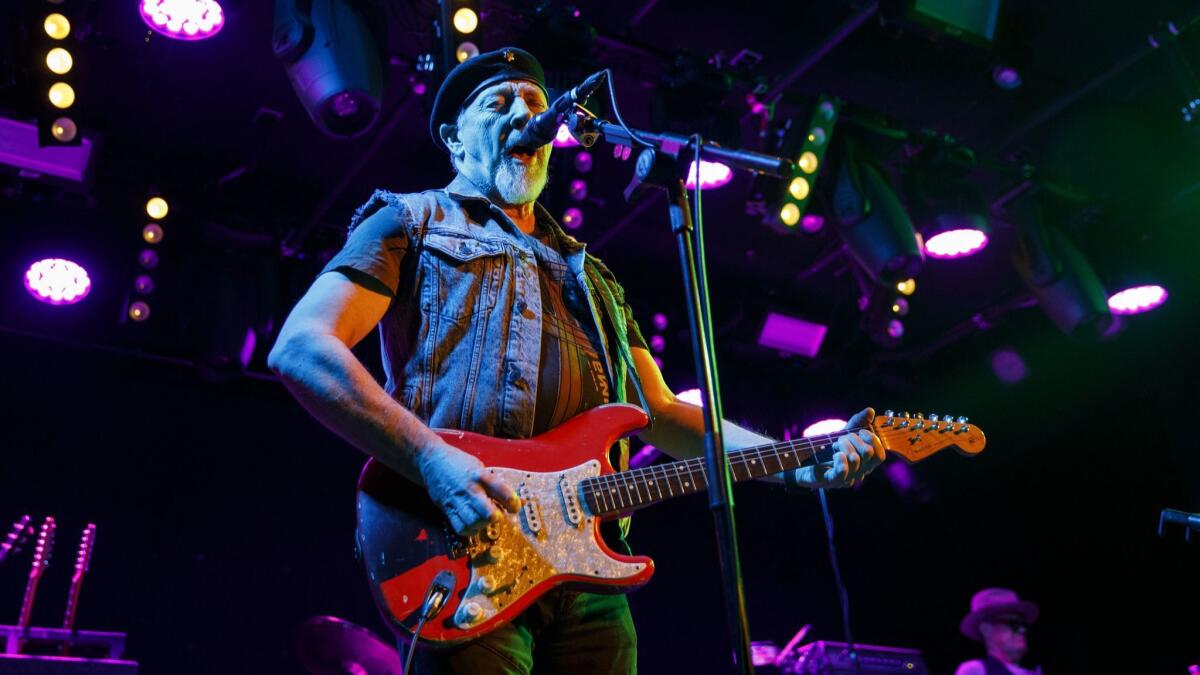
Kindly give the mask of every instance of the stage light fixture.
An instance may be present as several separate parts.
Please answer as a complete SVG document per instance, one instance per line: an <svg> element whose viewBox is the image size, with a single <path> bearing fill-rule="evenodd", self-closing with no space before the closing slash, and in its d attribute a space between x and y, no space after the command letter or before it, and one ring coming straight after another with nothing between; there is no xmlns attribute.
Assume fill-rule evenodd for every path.
<svg viewBox="0 0 1200 675"><path fill-rule="evenodd" d="M991 355L989 360L993 372L998 379L1007 384L1014 384L1023 380L1028 376L1028 368L1024 360L1014 348L1005 346L998 349Z"/></svg>
<svg viewBox="0 0 1200 675"><path fill-rule="evenodd" d="M698 174L701 188L706 190L723 186L729 183L733 177L733 171L726 165L716 162L710 162L706 160L701 160L698 171L695 160L690 164L685 185L687 189L695 189L697 174Z"/></svg>
<svg viewBox="0 0 1200 675"><path fill-rule="evenodd" d="M839 231L851 256L872 279L886 283L890 292L898 281L916 276L925 262L919 239L907 214L885 176L884 170L862 152L856 143L848 142L846 155L839 168L834 193L833 204Z"/></svg>
<svg viewBox="0 0 1200 675"><path fill-rule="evenodd" d="M659 312L652 315L652 324L657 331L665 331L668 326L668 317L663 313Z"/></svg>
<svg viewBox="0 0 1200 675"><path fill-rule="evenodd" d="M139 4L139 12L145 24L153 30L167 37L178 40L191 41L206 39L214 36L224 27L225 19L220 4L214 0L142 0Z"/></svg>
<svg viewBox="0 0 1200 675"><path fill-rule="evenodd" d="M560 124L553 142L553 147L570 147L579 146L580 144L569 131L568 127L564 124Z"/></svg>
<svg viewBox="0 0 1200 675"><path fill-rule="evenodd" d="M48 52L46 58L46 64L48 69L52 72L59 75L63 75L69 72L73 65L73 59L70 53L66 49L59 47L55 47Z"/></svg>
<svg viewBox="0 0 1200 675"><path fill-rule="evenodd" d="M60 109L65 109L71 107L75 101L75 93L73 88L68 84L64 82L57 82L50 86L48 94L48 99L53 106Z"/></svg>
<svg viewBox="0 0 1200 675"><path fill-rule="evenodd" d="M134 288L136 292L142 295L148 295L154 291L155 285L153 278L147 275L139 275L134 282Z"/></svg>
<svg viewBox="0 0 1200 675"><path fill-rule="evenodd" d="M824 226L825 222L825 218L821 215L808 213L803 216L800 223L802 230L807 233L813 234L821 230Z"/></svg>
<svg viewBox="0 0 1200 675"><path fill-rule="evenodd" d="M815 323L796 317L770 312L766 318L757 340L760 346L785 352L798 354L811 358L815 357L818 353L828 330L827 326Z"/></svg>
<svg viewBox="0 0 1200 675"><path fill-rule="evenodd" d="M802 433L803 437L808 438L822 435L833 434L846 428L847 420L836 418L828 418L812 423L805 428Z"/></svg>
<svg viewBox="0 0 1200 675"><path fill-rule="evenodd" d="M146 302L139 300L129 304L127 313L129 318L136 322L142 322L148 319L150 315L150 306Z"/></svg>
<svg viewBox="0 0 1200 675"><path fill-rule="evenodd" d="M146 269L153 269L157 267L159 263L159 256L155 251L148 249L144 249L139 254L138 261L141 266Z"/></svg>
<svg viewBox="0 0 1200 675"><path fill-rule="evenodd" d="M952 141L936 140L927 145L914 159L905 172L903 184L909 207L908 211L917 228L924 236L924 251L930 258L951 259L969 256L982 251L987 245L990 233L989 208L978 186L968 178L977 163L973 151Z"/></svg>
<svg viewBox="0 0 1200 675"><path fill-rule="evenodd" d="M1012 259L1022 279L1032 291L1044 313L1059 330L1068 335L1075 336L1097 337L1106 333L1113 323L1113 317L1107 301L1108 296L1094 268L1060 228L1042 225L1040 211L1035 211L1033 219L1018 224Z"/></svg>
<svg viewBox="0 0 1200 675"><path fill-rule="evenodd" d="M51 134L55 140L62 142L69 142L74 140L78 132L77 126L71 118L63 116L57 118L52 122L51 129Z"/></svg>
<svg viewBox="0 0 1200 675"><path fill-rule="evenodd" d="M382 103L385 64L380 47L386 40L386 22L375 4L336 0L306 3L299 0L280 0L276 5L272 46L275 54L283 64L296 94L317 128L330 137L341 139L355 138L369 131L377 121Z"/></svg>
<svg viewBox="0 0 1200 675"><path fill-rule="evenodd" d="M1002 64L996 66L993 70L992 75L994 83L1001 89L1010 90L1014 90L1020 87L1023 81L1019 71L1015 67Z"/></svg>
<svg viewBox="0 0 1200 675"><path fill-rule="evenodd" d="M46 35L52 39L57 40L62 40L69 36L71 27L67 17L59 13L52 13L46 17L43 24Z"/></svg>
<svg viewBox="0 0 1200 675"><path fill-rule="evenodd" d="M666 345L665 338L661 335L656 334L651 336L649 343L652 352L661 354L665 351Z"/></svg>
<svg viewBox="0 0 1200 675"><path fill-rule="evenodd" d="M470 41L464 41L457 46L456 53L456 58L459 63L461 63L472 57L477 56L480 52L478 46L474 43Z"/></svg>
<svg viewBox="0 0 1200 675"><path fill-rule="evenodd" d="M868 294L860 299L859 306L862 311L861 328L877 344L888 348L897 346L906 332L901 318L909 313L910 303L905 297L897 295L896 283L875 283Z"/></svg>
<svg viewBox="0 0 1200 675"><path fill-rule="evenodd" d="M839 113L841 103L837 98L822 96L818 97L807 125L802 126L797 120L786 120L778 133L779 141L774 150L779 155L793 159L794 171L782 183L782 189L775 187L759 188L756 195L756 212L763 214L764 223L781 232L794 232L801 223L808 204L813 194L813 188ZM758 186L775 186L775 182L769 179L759 179Z"/></svg>
<svg viewBox="0 0 1200 675"><path fill-rule="evenodd" d="M165 217L169 210L169 206L166 200L156 195L148 200L145 207L146 213L153 219L159 220Z"/></svg>
<svg viewBox="0 0 1200 675"><path fill-rule="evenodd" d="M582 226L584 218L583 212L579 209L575 207L569 207L564 212L562 219L562 223L565 228L571 230L577 230Z"/></svg>
<svg viewBox="0 0 1200 675"><path fill-rule="evenodd" d="M461 7L454 12L452 21L454 26L457 31L463 34L469 34L475 31L479 24L479 18L477 12L473 9L469 7Z"/></svg>
<svg viewBox="0 0 1200 675"><path fill-rule="evenodd" d="M32 263L24 275L24 285L28 292L37 300L52 305L64 305L77 303L87 296L91 288L91 279L83 267L72 261L60 258L48 258Z"/></svg>
<svg viewBox="0 0 1200 675"><path fill-rule="evenodd" d="M1156 308L1164 303L1168 296L1167 290L1162 286L1154 284L1125 288L1109 296L1107 302L1108 306L1113 314L1126 315L1140 314Z"/></svg>
<svg viewBox="0 0 1200 675"><path fill-rule="evenodd" d="M592 154L585 150L580 150L575 156L573 160L573 164L576 171L582 174L588 173L592 170L594 162Z"/></svg>
<svg viewBox="0 0 1200 675"><path fill-rule="evenodd" d="M582 179L573 179L570 183L568 193L570 198L575 201L582 201L586 200L588 193L588 187L587 182Z"/></svg>
<svg viewBox="0 0 1200 675"><path fill-rule="evenodd" d="M142 230L142 237L147 243L156 244L160 242L164 235L164 231L162 227L156 223L147 223Z"/></svg>
<svg viewBox="0 0 1200 675"><path fill-rule="evenodd" d="M905 280L901 281L896 284L897 291L903 295L910 296L915 292L916 286L915 279L910 278Z"/></svg>

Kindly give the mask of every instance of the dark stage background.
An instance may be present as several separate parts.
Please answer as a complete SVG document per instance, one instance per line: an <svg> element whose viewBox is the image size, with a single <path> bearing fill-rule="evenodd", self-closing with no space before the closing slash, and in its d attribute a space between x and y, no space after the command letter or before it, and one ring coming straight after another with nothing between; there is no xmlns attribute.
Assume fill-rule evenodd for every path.
<svg viewBox="0 0 1200 675"><path fill-rule="evenodd" d="M518 43L540 54L556 87L611 64L624 114L635 127L703 133L730 146L767 150L746 96L795 75L776 102L774 122L808 119L818 93L847 101L833 139L862 138L898 193L918 151L944 133L977 153L969 178L986 200L993 238L977 256L924 263L901 341L884 346L857 303L882 288L851 257L828 204L840 158L833 150L816 180L809 212L828 217L819 232L781 235L746 210L760 186L744 174L704 196L716 338L727 417L777 437L824 417L845 417L864 406L969 416L988 435L988 449L972 460L947 451L903 473L885 464L862 487L828 494L857 642L922 649L933 673L947 673L979 649L957 632L972 593L986 586L1008 586L1041 606L1029 661L1051 673L1183 673L1200 658L1200 541L1185 542L1180 529L1155 532L1162 508L1200 512L1200 450L1194 429L1198 398L1200 131L1181 120L1180 104L1200 96L1180 75L1177 57L1200 63L1194 29L1183 32L1173 56L1146 41L1197 11L1185 0L1079 3L1004 0L996 43L972 44L905 23L902 2L566 2L483 1L481 47ZM316 130L271 51L272 3L229 0L223 32L196 44L167 40L106 2L81 2L75 51L80 128L98 143L88 181L71 183L0 168L0 527L24 513L57 516L60 544L33 617L42 626L59 622L77 534L87 521L98 524L98 543L80 608L79 628L129 632L128 654L148 673L299 673L294 632L310 616L333 614L384 634L353 551L354 485L363 457L311 419L267 372L264 359L284 316L342 240L350 213L378 187L407 192L441 186L451 179L446 159L427 139L426 114L437 81L416 66L433 44L434 2L378 2L388 34L381 121L359 139L335 140ZM579 149L555 149L544 203L556 216L574 204L586 218L575 234L615 270L646 333L663 336L663 372L676 392L694 385L676 253L660 197L633 208L620 197L632 168L599 147L590 173L578 170ZM647 673L721 673L729 655L711 519L703 497L673 501L635 516L630 544L658 562L654 580L630 597L639 631L640 669ZM752 638L782 644L807 623L810 639L842 640L840 610L816 494L789 494L766 484L735 489ZM1033 211L1071 237L1107 284L1132 267L1170 289L1166 303L1099 336L1058 331L1016 270L1010 251ZM0 117L27 120L37 83L28 19L42 4L1 3ZM92 294L77 306L53 307L36 302L18 281L32 260L53 255L74 258L92 273ZM802 317L830 328L816 359L784 354L757 343L767 311ZM145 199L156 192L171 200L157 269L138 267ZM16 621L28 558L0 566L0 624ZM146 323L124 320L134 278L145 272L157 281ZM990 365L1001 349L1020 355L1028 376L1006 385ZM1007 58L1021 68L1023 87L1001 91L992 69ZM257 340L244 369L236 360L247 332ZM377 370L375 336L356 351ZM588 198L572 202L567 186L586 179Z"/></svg>

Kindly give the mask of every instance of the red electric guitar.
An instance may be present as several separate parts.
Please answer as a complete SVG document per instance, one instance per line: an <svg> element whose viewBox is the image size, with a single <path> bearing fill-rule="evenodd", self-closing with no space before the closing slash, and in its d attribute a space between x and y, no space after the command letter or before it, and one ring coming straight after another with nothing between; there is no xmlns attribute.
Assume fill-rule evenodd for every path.
<svg viewBox="0 0 1200 675"><path fill-rule="evenodd" d="M608 448L621 437L637 432L649 422L643 410L624 403L596 407L535 438L519 440L499 439L462 431L437 431L448 443L476 457L519 492L523 508L492 524L480 535L458 537L425 491L373 459L367 462L360 478L358 492L358 541L377 606L397 634L411 636L433 580L443 570L454 578L443 609L423 629L420 638L437 647L475 639L518 615L548 590L568 584L595 592L626 592L647 583L655 568L650 557L615 554L601 539L598 523L666 500L707 490L704 459L691 459L615 473L608 459ZM970 456L982 451L986 441L982 432L964 419L895 415L890 411L875 418L871 426L888 451L915 462L951 445ZM732 480L739 482L797 468L823 450L826 461L832 453L829 448L844 431L831 434L763 445L728 453Z"/></svg>

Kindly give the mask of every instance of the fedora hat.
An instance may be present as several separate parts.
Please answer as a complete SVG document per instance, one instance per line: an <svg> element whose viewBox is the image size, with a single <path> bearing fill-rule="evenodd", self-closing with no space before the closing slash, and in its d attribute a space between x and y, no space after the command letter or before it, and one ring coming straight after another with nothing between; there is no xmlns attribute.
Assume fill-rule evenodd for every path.
<svg viewBox="0 0 1200 675"><path fill-rule="evenodd" d="M1039 607L1032 602L1020 599L1015 591L1003 588L987 588L978 592L972 597L970 605L971 611L960 622L960 632L972 640L983 641L978 625L997 617L1014 614L1020 616L1028 623L1033 623L1039 615Z"/></svg>

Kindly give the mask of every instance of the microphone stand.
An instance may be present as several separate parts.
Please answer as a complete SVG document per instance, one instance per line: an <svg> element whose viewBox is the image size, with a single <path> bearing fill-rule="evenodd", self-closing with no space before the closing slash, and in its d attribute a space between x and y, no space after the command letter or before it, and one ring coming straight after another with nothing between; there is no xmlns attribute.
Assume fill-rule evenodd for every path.
<svg viewBox="0 0 1200 675"><path fill-rule="evenodd" d="M644 196L649 189L661 189L667 191L669 222L678 242L691 334L697 381L703 394L706 471L710 509L713 513L723 585L727 621L731 634L736 668L740 673L753 674L750 639L733 510L732 485L722 431L723 414L719 390L706 271L703 250L702 223L694 223L680 164L684 161L698 154L736 168L779 176L790 176L793 164L785 159L764 154L726 149L709 143L695 153L687 152L693 144L688 137L671 134L636 131L596 118L580 106L575 113L567 116L568 127L583 146L590 147L601 138L607 142L632 149L640 146L634 177L624 193L627 202L632 203Z"/></svg>

